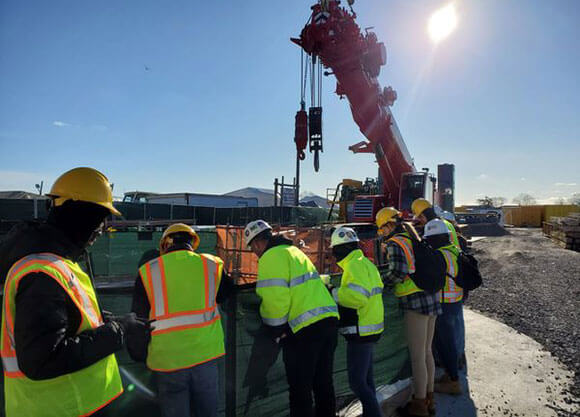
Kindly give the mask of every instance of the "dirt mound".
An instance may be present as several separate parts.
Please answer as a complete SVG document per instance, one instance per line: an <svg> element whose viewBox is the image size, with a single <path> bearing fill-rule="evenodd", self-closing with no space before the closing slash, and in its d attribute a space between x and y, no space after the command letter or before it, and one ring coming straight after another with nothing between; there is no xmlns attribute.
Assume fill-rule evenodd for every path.
<svg viewBox="0 0 580 417"><path fill-rule="evenodd" d="M511 229L509 235L484 239L473 243L474 254L479 261L485 285L470 294L467 305L501 321L536 340L566 365L575 372L575 382L564 401L580 405L580 253L560 248L547 238L543 237L539 229ZM558 415L569 415L563 412Z"/></svg>

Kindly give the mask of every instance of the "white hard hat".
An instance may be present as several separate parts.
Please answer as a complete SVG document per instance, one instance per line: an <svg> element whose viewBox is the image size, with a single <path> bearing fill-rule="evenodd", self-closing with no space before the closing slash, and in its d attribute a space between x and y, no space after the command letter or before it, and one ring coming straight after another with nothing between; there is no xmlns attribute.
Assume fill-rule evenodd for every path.
<svg viewBox="0 0 580 417"><path fill-rule="evenodd" d="M251 242L256 236L264 231L268 230L272 230L272 228L266 221L262 220L256 220L251 222L245 227L244 234L245 241L247 246L249 246Z"/></svg>
<svg viewBox="0 0 580 417"><path fill-rule="evenodd" d="M445 223L440 219L434 219L426 223L424 230L424 237L427 237L435 235L445 234L449 234L449 231Z"/></svg>
<svg viewBox="0 0 580 417"><path fill-rule="evenodd" d="M356 242L359 242L359 239L356 233L352 228L346 227L339 227L335 229L331 236L331 248L339 245Z"/></svg>
<svg viewBox="0 0 580 417"><path fill-rule="evenodd" d="M435 205L433 208L436 216L441 217L441 216L443 212L443 211L439 206Z"/></svg>
<svg viewBox="0 0 580 417"><path fill-rule="evenodd" d="M448 211L443 211L440 215L440 217L446 220L453 222L456 220L454 214Z"/></svg>

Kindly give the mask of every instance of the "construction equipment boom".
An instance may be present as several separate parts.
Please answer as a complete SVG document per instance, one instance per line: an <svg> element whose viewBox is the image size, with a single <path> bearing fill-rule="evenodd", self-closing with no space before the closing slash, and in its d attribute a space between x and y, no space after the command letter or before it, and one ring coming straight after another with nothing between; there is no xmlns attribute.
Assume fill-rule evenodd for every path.
<svg viewBox="0 0 580 417"><path fill-rule="evenodd" d="M394 206L408 211L412 202L415 198L423 197L433 202L435 188L435 179L426 171L417 171L390 109L397 97L396 92L390 87L381 88L377 79L381 66L386 65L386 50L383 43L379 42L375 33L367 29L363 34L355 21L356 15L351 7L350 11L340 5L340 0L326 0L313 5L311 17L298 38L291 38L313 59L318 58L326 68L330 69L337 79L336 94L348 99L354 120L367 140L348 147L355 153L374 153L379 169L382 194L369 196L358 195L354 204L354 221L373 221L376 211L385 206ZM349 0L349 5L352 6L353 0Z"/></svg>

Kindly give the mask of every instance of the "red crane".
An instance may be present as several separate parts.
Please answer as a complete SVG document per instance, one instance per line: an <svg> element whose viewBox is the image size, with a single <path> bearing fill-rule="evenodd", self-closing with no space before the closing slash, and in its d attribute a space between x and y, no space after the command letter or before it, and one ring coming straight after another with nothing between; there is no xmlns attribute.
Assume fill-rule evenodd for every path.
<svg viewBox="0 0 580 417"><path fill-rule="evenodd" d="M331 70L337 79L336 94L348 99L354 120L367 140L348 147L355 153L374 153L378 164L382 186L382 195L364 196L356 196L353 221L373 221L376 211L385 206L394 206L407 211L415 198L424 197L433 202L434 178L426 172L417 172L410 154L406 146L390 109L397 96L395 91L390 87L382 88L377 80L381 66L386 65L386 50L383 43L379 42L375 33L368 30L363 34L355 21L356 15L353 11L340 6L340 0L327 0L318 3L311 7L312 13L311 17L298 38L291 38L314 60L319 59L325 67Z"/></svg>

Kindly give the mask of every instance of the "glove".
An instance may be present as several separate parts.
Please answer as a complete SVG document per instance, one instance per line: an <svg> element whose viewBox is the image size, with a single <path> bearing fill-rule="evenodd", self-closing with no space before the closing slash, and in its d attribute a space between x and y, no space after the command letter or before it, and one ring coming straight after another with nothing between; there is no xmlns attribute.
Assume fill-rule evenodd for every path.
<svg viewBox="0 0 580 417"><path fill-rule="evenodd" d="M130 313L120 316L111 316L110 321L116 322L123 329L124 333L128 335L133 334L141 334L146 333L150 334L153 329L152 328L151 324L155 320L149 320L137 317L135 313Z"/></svg>
<svg viewBox="0 0 580 417"><path fill-rule="evenodd" d="M101 311L104 324L105 323L107 323L113 320L115 316L114 315L112 312L105 310L104 310Z"/></svg>
<svg viewBox="0 0 580 417"><path fill-rule="evenodd" d="M147 357L148 346L151 339L152 328L151 324L155 320L148 320L137 317L135 313L130 313L125 315L116 317L112 320L119 325L123 330L125 341L129 355L135 362L145 362Z"/></svg>

